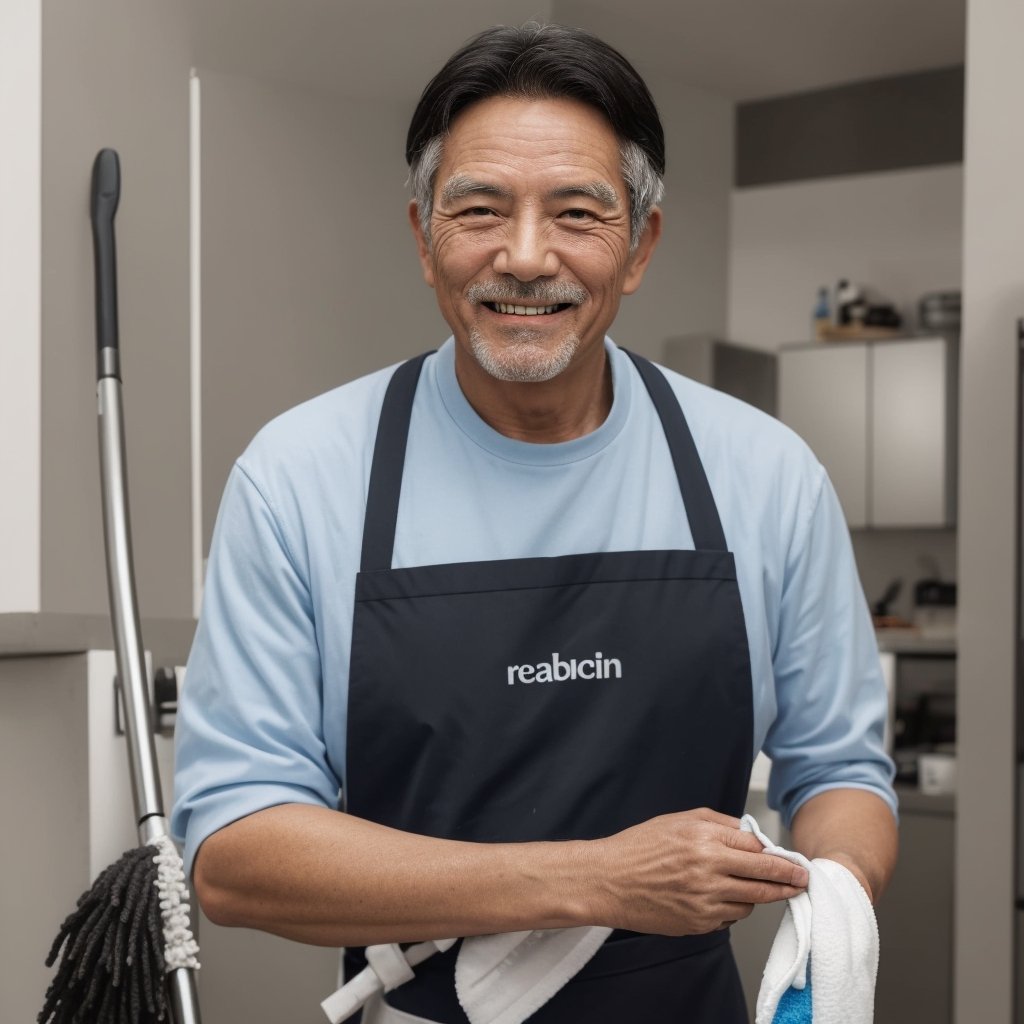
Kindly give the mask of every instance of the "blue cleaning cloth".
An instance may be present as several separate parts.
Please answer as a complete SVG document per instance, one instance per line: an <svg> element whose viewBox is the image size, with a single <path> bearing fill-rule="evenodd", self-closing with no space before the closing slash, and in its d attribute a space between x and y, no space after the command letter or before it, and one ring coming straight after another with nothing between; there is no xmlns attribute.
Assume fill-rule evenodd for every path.
<svg viewBox="0 0 1024 1024"><path fill-rule="evenodd" d="M807 983L802 990L791 987L786 990L779 1001L773 1020L773 1024L810 1024L813 1020L812 1008L811 983L809 979Z"/></svg>

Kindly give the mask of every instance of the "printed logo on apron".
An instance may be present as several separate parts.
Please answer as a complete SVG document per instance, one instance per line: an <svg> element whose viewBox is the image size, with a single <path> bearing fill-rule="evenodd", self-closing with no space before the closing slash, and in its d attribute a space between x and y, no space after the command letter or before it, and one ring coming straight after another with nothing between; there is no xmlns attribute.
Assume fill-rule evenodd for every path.
<svg viewBox="0 0 1024 1024"><path fill-rule="evenodd" d="M607 658L599 651L591 658L561 660L557 652L553 652L550 661L532 665L510 665L507 669L507 677L508 685L513 685L517 682L527 684L535 682L540 683L555 681L622 678L622 664L618 658Z"/></svg>

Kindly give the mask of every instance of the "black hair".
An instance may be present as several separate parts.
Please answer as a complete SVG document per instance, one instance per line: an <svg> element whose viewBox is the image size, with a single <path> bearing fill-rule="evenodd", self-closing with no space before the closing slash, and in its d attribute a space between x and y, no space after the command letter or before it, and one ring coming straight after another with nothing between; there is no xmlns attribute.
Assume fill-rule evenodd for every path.
<svg viewBox="0 0 1024 1024"><path fill-rule="evenodd" d="M515 27L495 27L479 33L454 54L427 85L413 114L406 141L406 160L411 166L432 139L447 132L456 115L471 104L491 97L506 95L543 98L571 97L603 112L620 140L633 142L641 149L659 177L665 172L664 134L656 106L646 84L626 58L598 37L578 28L530 23Z"/></svg>

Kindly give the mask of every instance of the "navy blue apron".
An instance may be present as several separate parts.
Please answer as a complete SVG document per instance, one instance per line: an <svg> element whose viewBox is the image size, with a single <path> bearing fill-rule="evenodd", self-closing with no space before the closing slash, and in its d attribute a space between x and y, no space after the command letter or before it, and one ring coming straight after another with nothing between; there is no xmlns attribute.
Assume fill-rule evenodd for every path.
<svg viewBox="0 0 1024 1024"><path fill-rule="evenodd" d="M666 378L647 360L631 355L662 421L696 550L621 551L391 568L408 429L423 356L403 364L394 374L384 399L373 458L354 613L348 707L346 811L412 833L476 842L588 839L607 836L658 815L706 806L739 817L744 809L752 756L752 689L748 645L735 569L709 485L683 414ZM643 1019L647 1024L746 1024L748 1019L727 932L671 938L616 931L575 979L529 1019L537 1024L599 1024ZM446 1024L467 1022L453 987L457 946L417 967L416 978L386 996L391 1007ZM346 977L366 966L361 949L346 952Z"/></svg>

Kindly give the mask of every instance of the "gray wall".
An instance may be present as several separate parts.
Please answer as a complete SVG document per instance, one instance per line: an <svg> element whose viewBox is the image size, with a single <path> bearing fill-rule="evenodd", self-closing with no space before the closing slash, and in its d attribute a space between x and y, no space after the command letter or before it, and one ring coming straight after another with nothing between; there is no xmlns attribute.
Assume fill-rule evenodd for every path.
<svg viewBox="0 0 1024 1024"><path fill-rule="evenodd" d="M1024 35L1024 7L1016 0L972 0L968 6L967 123L965 152L964 319L962 353L959 564L960 613L958 736L959 740L957 886L956 1019L961 1024L982 1020L1004 1023L1011 1020L1013 959L1015 573L1019 538L1015 536L1017 461L1015 320L1024 314L1024 203L1019 172L1024 165L1024 138L1019 99L1024 89L1024 65L1020 62L1019 41Z"/></svg>
<svg viewBox="0 0 1024 1024"><path fill-rule="evenodd" d="M39 606L8 611L107 615L96 445L92 258L87 206L90 168L97 149L112 145L121 155L124 188L116 222L129 473L140 606L146 618L189 618L193 609L190 505L188 72L196 51L195 12L189 4L104 0L85 6L63 0L43 4L41 438ZM293 403L442 340L447 331L420 276L405 218L403 135L415 99L345 98L203 70L203 540L206 548L226 471L260 424ZM667 79L651 79L668 132L669 161L666 235L640 295L626 300L614 334L637 350L656 357L667 335L725 330L728 200L733 151L731 102ZM554 15L572 21L572 3Z"/></svg>
<svg viewBox="0 0 1024 1024"><path fill-rule="evenodd" d="M269 419L297 403L368 372L440 344L448 334L429 289L423 281L406 215L404 140L408 111L398 103L351 101L280 84L200 70L202 100L203 296L202 376L204 552L209 540L227 472L255 432Z"/></svg>
<svg viewBox="0 0 1024 1024"><path fill-rule="evenodd" d="M641 22L630 19L623 6L582 0L553 0L552 20L581 27L601 36L621 49L648 83L664 125L667 157L664 237L639 293L625 299L612 333L616 340L651 358L661 359L666 338L684 334L707 334L722 336L725 330L729 265L728 237L730 189L733 175L735 103L724 96L695 87L686 81L687 67L664 61L655 65L656 44L646 49L635 37ZM663 16L675 19L675 9ZM687 12L679 11L678 17L685 20Z"/></svg>
<svg viewBox="0 0 1024 1024"><path fill-rule="evenodd" d="M262 424L291 405L358 376L439 344L449 334L420 271L406 215L404 137L413 102L351 100L272 82L199 69L202 93L203 297L203 548L207 550L219 499L230 466ZM733 105L728 101L667 80L652 83L664 119L669 147L664 239L638 296L626 298L613 332L617 340L658 359L666 335L691 331L721 332L725 327L729 185L731 172Z"/></svg>
<svg viewBox="0 0 1024 1024"><path fill-rule="evenodd" d="M665 223L664 235L638 294L625 298L612 332L616 340L653 359L661 359L665 338L682 334L723 334L726 327L730 186L734 145L733 126L734 106L731 101L666 78L651 75L649 83L663 121L666 136Z"/></svg>
<svg viewBox="0 0 1024 1024"><path fill-rule="evenodd" d="M0 888L0 961L4 964L0 992L0 1019L7 1021L35 1021L53 974L43 963L61 922L89 883L89 828L87 715L84 656L52 658L0 659L0 689L3 712L0 716L0 818L4 823L3 879Z"/></svg>
<svg viewBox="0 0 1024 1024"><path fill-rule="evenodd" d="M122 198L116 222L119 269L120 326L128 428L128 456L140 606L146 616L187 617L191 608L188 448L188 42L182 5L157 1L99 0L84 5L71 0L48 0L43 6L42 157L42 461L41 611L107 614L97 461L93 284L88 199L92 160L105 145L119 150L123 177Z"/></svg>

